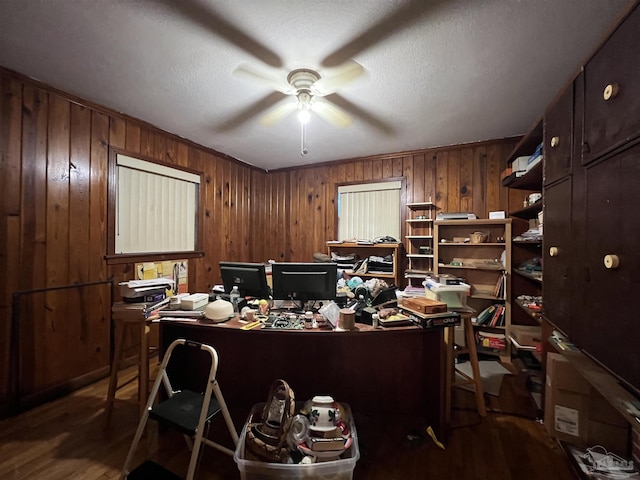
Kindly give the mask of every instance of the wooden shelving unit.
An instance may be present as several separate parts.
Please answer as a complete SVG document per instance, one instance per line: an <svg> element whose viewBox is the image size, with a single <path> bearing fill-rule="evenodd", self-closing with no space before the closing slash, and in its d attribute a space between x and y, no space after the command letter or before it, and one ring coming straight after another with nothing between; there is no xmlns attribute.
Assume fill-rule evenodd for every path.
<svg viewBox="0 0 640 480"><path fill-rule="evenodd" d="M366 258L372 255L383 257L388 255L392 255L393 261L393 273L387 273L370 272L362 273L355 273L351 271L346 272L352 275L356 275L365 279L370 278L379 278L385 280L388 284L392 284L401 289L403 282L403 270L401 266L402 253L403 247L402 243L383 243L370 245L366 245L355 243L339 243L327 242L327 249L329 257L334 253L341 255L355 253L360 258Z"/></svg>
<svg viewBox="0 0 640 480"><path fill-rule="evenodd" d="M433 273L433 261L434 257L433 252L433 221L434 223L433 213L437 208L435 204L430 201L428 202L416 202L407 204L408 212L406 223L406 248L407 268L405 272L405 277L409 285L420 287L422 282L428 276Z"/></svg>
<svg viewBox="0 0 640 480"><path fill-rule="evenodd" d="M511 219L501 219L499 220L456 220L435 222L435 234L434 253L436 260L434 268L436 274L450 274L464 279L471 287L470 295L467 299L467 304L474 312L475 316L491 305L504 306L504 326L486 326L474 325L475 337L479 338L483 334L504 340L504 348L485 348L481 343L477 344L478 353L497 355L504 361L510 361L510 347L509 336L511 312L508 275L511 268ZM487 241L480 243L471 243L469 239L474 232L485 232L488 236ZM496 284L502 278L505 283L504 293L500 297L494 294Z"/></svg>

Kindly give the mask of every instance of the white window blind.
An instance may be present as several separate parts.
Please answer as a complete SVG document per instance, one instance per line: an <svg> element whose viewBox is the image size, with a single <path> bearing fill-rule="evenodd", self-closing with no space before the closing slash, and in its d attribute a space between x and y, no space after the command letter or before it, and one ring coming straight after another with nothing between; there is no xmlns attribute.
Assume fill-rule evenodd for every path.
<svg viewBox="0 0 640 480"><path fill-rule="evenodd" d="M188 172L119 154L116 159L117 173L115 254L194 251L196 247L196 221L200 176Z"/></svg>
<svg viewBox="0 0 640 480"><path fill-rule="evenodd" d="M389 181L364 184L338 186L338 231L339 239L361 239L371 240L383 236L392 236L399 241L401 230L400 203L401 181Z"/></svg>

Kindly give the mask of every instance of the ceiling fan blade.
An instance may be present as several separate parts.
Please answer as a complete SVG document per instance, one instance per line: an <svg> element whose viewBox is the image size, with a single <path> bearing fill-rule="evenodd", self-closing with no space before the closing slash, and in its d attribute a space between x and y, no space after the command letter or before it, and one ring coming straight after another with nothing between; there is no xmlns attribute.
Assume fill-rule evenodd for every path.
<svg viewBox="0 0 640 480"><path fill-rule="evenodd" d="M328 122L343 128L351 125L353 120L351 116L343 110L325 99L314 99L312 106L312 111L318 114L322 118Z"/></svg>
<svg viewBox="0 0 640 480"><path fill-rule="evenodd" d="M219 132L223 132L230 131L240 126L250 120L255 118L256 116L275 105L286 97L282 94L278 92L271 92L271 93L240 111L232 117L216 127L215 130Z"/></svg>
<svg viewBox="0 0 640 480"><path fill-rule="evenodd" d="M233 71L233 75L241 78L245 78L251 81L256 82L262 85L273 89L288 95L296 93L294 88L283 79L269 73L261 71L248 65L240 65Z"/></svg>
<svg viewBox="0 0 640 480"><path fill-rule="evenodd" d="M451 0L412 0L407 3L396 10L389 16L382 18L369 28L355 37L346 44L328 55L322 62L323 67L335 67L348 61L360 53L374 46L393 34L417 21L428 13L431 13Z"/></svg>
<svg viewBox="0 0 640 480"><path fill-rule="evenodd" d="M333 75L321 78L313 84L312 91L315 95L324 96L334 93L340 88L354 81L359 78L367 75L366 69L358 63L352 60L350 60L342 65Z"/></svg>
<svg viewBox="0 0 640 480"><path fill-rule="evenodd" d="M333 94L325 98L333 103L336 107L345 111L367 123L383 133L390 135L395 134L395 129L391 125L367 111L351 102L338 94Z"/></svg>
<svg viewBox="0 0 640 480"><path fill-rule="evenodd" d="M266 64L276 68L283 67L283 61L276 53L231 23L225 18L214 10L210 2L202 2L166 0L155 0L157 4L162 5L184 19L194 24L199 26L208 32L216 35L260 60Z"/></svg>
<svg viewBox="0 0 640 480"><path fill-rule="evenodd" d="M265 126L270 126L285 118L293 112L297 110L297 103L294 101L290 101L274 108L261 117L260 123Z"/></svg>

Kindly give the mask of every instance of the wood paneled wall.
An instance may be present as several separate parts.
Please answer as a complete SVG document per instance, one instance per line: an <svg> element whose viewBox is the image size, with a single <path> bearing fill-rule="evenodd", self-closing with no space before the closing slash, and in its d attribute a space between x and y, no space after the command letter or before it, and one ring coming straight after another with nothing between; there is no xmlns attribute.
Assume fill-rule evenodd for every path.
<svg viewBox="0 0 640 480"><path fill-rule="evenodd" d="M105 260L107 232L108 147L117 147L155 159L203 172L205 204L201 206L205 257L189 260L189 280L192 291L206 291L215 283L219 283L218 262L222 260L263 260L265 235L254 235L264 229L267 208L264 172L196 145L143 123L38 84L0 68L0 273L3 279L0 289L0 413L8 403L14 379L10 378L11 352L10 337L11 305L14 292L102 281L113 279L115 283L132 278L133 264L108 265ZM44 391L63 391L107 373L111 348L109 315L111 298L109 285L22 294L19 303L20 341L20 397L26 401Z"/></svg>
<svg viewBox="0 0 640 480"><path fill-rule="evenodd" d="M270 249L266 252L269 258L286 261L311 261L313 252L326 252L325 241L331 239L337 239L337 218L336 203L337 187L339 183L367 181L398 177L406 177L406 189L402 194L404 203L419 202L431 200L443 211L472 211L480 218L488 218L488 212L507 209L507 190L501 186L500 175L505 166L506 159L517 143L517 139L500 140L425 150L416 152L340 161L317 166L270 172L267 177L271 208L265 213L269 223L271 236Z"/></svg>
<svg viewBox="0 0 640 480"><path fill-rule="evenodd" d="M344 182L406 176L405 202L424 201L430 197L445 211L471 210L484 218L490 210L504 209L506 195L498 180L506 157L516 143L513 139L329 163L311 167L265 172L125 116L74 97L0 68L0 274L4 280L0 283L0 414L6 411L12 394L10 329L13 292L109 280L116 282L132 278L132 264L110 265L105 262L107 229L108 147L116 147L204 173L205 204L201 206L201 219L204 229L204 257L189 260L190 291L207 291L212 284L219 283L218 261L224 260L263 261L270 259L288 261L310 261L314 252L325 251L325 240L336 238L336 184ZM109 313L110 293L107 284L90 287L22 295L20 304L21 398L36 397L43 392L62 392L107 374L111 347Z"/></svg>

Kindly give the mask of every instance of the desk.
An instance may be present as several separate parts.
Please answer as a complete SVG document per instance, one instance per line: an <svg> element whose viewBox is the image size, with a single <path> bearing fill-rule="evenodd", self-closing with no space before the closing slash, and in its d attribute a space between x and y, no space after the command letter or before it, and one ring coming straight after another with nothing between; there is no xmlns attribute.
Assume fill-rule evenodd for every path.
<svg viewBox="0 0 640 480"><path fill-rule="evenodd" d="M272 381L278 378L286 380L294 391L297 400L303 401L319 394L326 394L349 404L355 414L388 415L395 412L431 426L440 438L444 433L445 379L445 350L443 329L424 330L418 327L374 328L368 325L356 324L357 330L341 332L317 329L291 331L287 330L239 330L244 324L235 319L219 324L166 320L160 321L160 350L161 356L175 338L183 338L208 344L218 351L220 360L217 378L228 406L250 409L256 402L265 401ZM174 351L172 359L173 366L168 370L177 385L184 388L202 384L202 373L180 367L185 352Z"/></svg>

